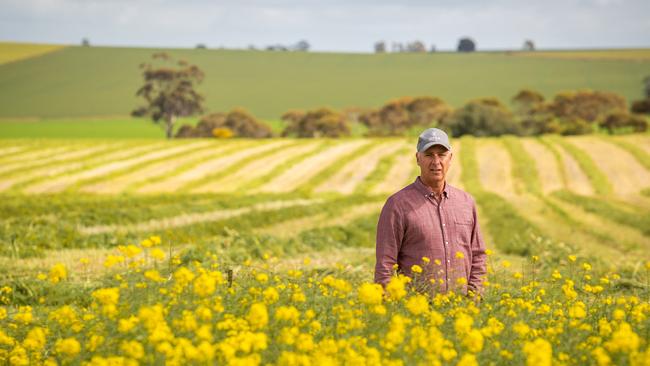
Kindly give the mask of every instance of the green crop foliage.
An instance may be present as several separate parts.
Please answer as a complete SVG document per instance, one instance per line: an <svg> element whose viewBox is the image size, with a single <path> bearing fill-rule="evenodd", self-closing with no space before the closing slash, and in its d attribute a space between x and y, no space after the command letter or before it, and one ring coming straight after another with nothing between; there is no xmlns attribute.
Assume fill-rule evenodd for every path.
<svg viewBox="0 0 650 366"><path fill-rule="evenodd" d="M541 189L539 176L536 167L535 161L523 147L517 137L511 136L501 138L511 157L513 163L512 170L512 175L521 182L523 182L525 187L526 192L537 195L541 194Z"/></svg>
<svg viewBox="0 0 650 366"><path fill-rule="evenodd" d="M621 224L626 225L638 229L646 235L650 236L650 212L633 208L620 202L613 202L601 197L592 197L584 196L567 191L559 191L552 194L562 200L580 207L585 210ZM627 207L627 210L621 209L621 207Z"/></svg>
<svg viewBox="0 0 650 366"><path fill-rule="evenodd" d="M647 169L650 170L650 155L645 151L637 146L626 141L614 138L607 138L606 141L612 143L625 150L629 153L633 155L637 161Z"/></svg>
<svg viewBox="0 0 650 366"><path fill-rule="evenodd" d="M488 219L487 229L495 242L496 247L505 253L525 256L531 253L533 243L532 238L540 232L535 226L518 213L516 209L503 198L496 194L483 190L478 174L478 164L475 153L475 138L469 136L461 138L463 150L459 157L462 168L461 179L465 188L472 194Z"/></svg>
<svg viewBox="0 0 650 366"><path fill-rule="evenodd" d="M589 179L597 194L605 195L612 194L613 190L611 183L607 177L596 165L589 155L574 145L562 138L556 136L550 137L544 137L561 146L573 157Z"/></svg>

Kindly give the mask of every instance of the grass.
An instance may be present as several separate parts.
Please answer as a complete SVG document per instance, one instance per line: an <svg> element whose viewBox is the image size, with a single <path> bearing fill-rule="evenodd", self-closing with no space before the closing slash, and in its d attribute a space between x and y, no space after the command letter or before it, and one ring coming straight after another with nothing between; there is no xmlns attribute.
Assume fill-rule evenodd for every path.
<svg viewBox="0 0 650 366"><path fill-rule="evenodd" d="M397 157L407 153L413 149L405 147L391 154L385 156L381 158L371 173L365 178L363 182L356 187L355 194L366 194L371 191L376 185L385 180L391 178L387 176Z"/></svg>
<svg viewBox="0 0 650 366"><path fill-rule="evenodd" d="M338 109L349 107L378 107L388 100L402 96L432 95L441 97L455 107L477 97L494 96L506 102L522 88L534 88L549 98L559 91L586 88L616 92L629 100L638 99L641 79L646 76L650 61L631 62L614 60L595 60L588 62L581 60L520 57L494 52L465 54L451 53L419 54L353 54L177 49L166 49L170 54L196 64L206 72L206 79L199 89L205 96L207 112L225 112L237 106L246 108L259 118L276 120L289 109L305 109L328 106ZM0 65L0 117L21 117L62 118L92 116L126 116L141 103L134 94L141 83L139 64L148 60L157 49L93 47L68 47L59 51L13 63Z"/></svg>
<svg viewBox="0 0 650 366"><path fill-rule="evenodd" d="M548 139L561 146L574 158L580 167L587 176L597 194L608 195L613 193L613 188L608 178L596 165L589 155L565 139L555 136L549 136Z"/></svg>
<svg viewBox="0 0 650 366"><path fill-rule="evenodd" d="M507 254L514 254L522 256L529 255L533 249L531 240L535 235L539 235L539 231L532 223L527 220L506 200L497 194L483 190L478 174L478 164L476 159L475 138L471 137L462 137L462 154L460 154L460 163L462 167L461 179L464 186L475 198L483 213L489 218L487 228L498 249Z"/></svg>
<svg viewBox="0 0 650 366"><path fill-rule="evenodd" d="M552 194L562 200L580 207L586 211L593 213L623 225L626 225L638 229L646 236L650 236L650 212L643 212L639 209L636 209L619 202L613 202L601 197L591 197L579 195L568 191L559 191ZM627 210L621 208L628 207Z"/></svg>
<svg viewBox="0 0 650 366"><path fill-rule="evenodd" d="M635 145L630 143L630 142L615 138L607 138L606 141L614 144L623 149L632 155L633 155L636 160L648 170L650 170L650 156L647 152Z"/></svg>
<svg viewBox="0 0 650 366"><path fill-rule="evenodd" d="M540 195L542 191L541 189L540 180L537 170L535 161L523 147L519 138L512 136L508 136L501 139L510 155L512 163L512 174L519 182L523 182L524 186L526 192L531 194ZM515 189L519 189L519 193L523 193L523 190L517 185L515 185Z"/></svg>

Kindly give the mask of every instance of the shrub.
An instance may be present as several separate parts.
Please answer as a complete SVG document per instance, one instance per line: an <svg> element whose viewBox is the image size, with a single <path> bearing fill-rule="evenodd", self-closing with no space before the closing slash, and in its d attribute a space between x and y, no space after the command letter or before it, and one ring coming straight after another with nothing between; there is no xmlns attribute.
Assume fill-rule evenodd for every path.
<svg viewBox="0 0 650 366"><path fill-rule="evenodd" d="M599 121L612 113L626 111L626 100L616 93L586 90L579 91L575 91L558 93L553 100L548 106L549 110L559 119L571 121L580 119L590 123Z"/></svg>
<svg viewBox="0 0 650 366"><path fill-rule="evenodd" d="M188 125L182 126L177 133L176 137L236 137L257 138L267 138L273 136L271 129L266 125L260 122L254 117L243 109L237 108L227 114L221 113L215 113L202 117L196 127L192 127ZM221 131L219 136L214 135L215 130ZM231 135L227 136L224 130L229 130Z"/></svg>
<svg viewBox="0 0 650 366"><path fill-rule="evenodd" d="M299 118L297 113L293 114L296 118L292 121L287 119L290 123L283 132L281 136L312 137L341 137L350 135L350 129L343 115L328 108L322 108L307 112ZM286 112L283 119L287 114Z"/></svg>
<svg viewBox="0 0 650 366"><path fill-rule="evenodd" d="M626 113L628 112L617 112L609 115L602 121L599 123L600 127L606 129L611 134L618 132L643 132L647 130L648 121L644 117L631 114Z"/></svg>
<svg viewBox="0 0 650 366"><path fill-rule="evenodd" d="M510 111L496 98L484 98L471 101L455 111L446 119L443 126L449 129L453 136L471 135L478 136L497 136L505 134L521 134L521 128Z"/></svg>
<svg viewBox="0 0 650 366"><path fill-rule="evenodd" d="M359 121L369 128L368 135L381 136L389 136L402 135L409 129L416 126L427 127L432 127L439 124L451 113L452 109L441 98L424 96L422 97L403 97L388 102L378 110L367 111L359 116Z"/></svg>
<svg viewBox="0 0 650 366"><path fill-rule="evenodd" d="M634 101L631 107L631 111L634 113L643 114L650 114L650 97L642 100Z"/></svg>

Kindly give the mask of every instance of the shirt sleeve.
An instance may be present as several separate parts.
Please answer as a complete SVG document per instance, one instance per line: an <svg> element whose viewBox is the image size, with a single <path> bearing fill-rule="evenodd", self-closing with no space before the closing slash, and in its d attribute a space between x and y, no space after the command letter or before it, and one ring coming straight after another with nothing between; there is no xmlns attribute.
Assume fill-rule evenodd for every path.
<svg viewBox="0 0 650 366"><path fill-rule="evenodd" d="M377 227L376 246L375 282L385 286L390 280L393 269L393 265L397 263L398 255L404 234L403 220L402 213L390 197L382 209Z"/></svg>
<svg viewBox="0 0 650 366"><path fill-rule="evenodd" d="M468 288L473 291L481 294L483 290L483 284L487 271L487 256L485 250L485 245L482 237L478 220L476 205L474 202L472 207L474 222L474 226L472 232L471 244L472 258L471 266L468 283Z"/></svg>

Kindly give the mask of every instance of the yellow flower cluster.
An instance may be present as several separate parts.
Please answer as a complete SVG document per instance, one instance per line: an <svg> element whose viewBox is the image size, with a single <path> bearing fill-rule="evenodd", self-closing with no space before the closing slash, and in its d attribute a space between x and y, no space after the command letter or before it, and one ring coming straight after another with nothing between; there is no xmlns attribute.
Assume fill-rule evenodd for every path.
<svg viewBox="0 0 650 366"><path fill-rule="evenodd" d="M155 261L131 266L160 245L160 238L152 237L135 246L128 245L118 248L121 266L113 269L101 287L90 290L74 304L38 307L36 297L32 306L8 304L0 307L0 364L21 365L127 365L150 364L187 365L219 364L228 365L467 365L490 364L563 365L591 364L598 365L647 365L650 358L650 307L647 290L620 292L616 286L619 276L599 273L583 262L576 272L572 258L562 266L543 271L541 257L531 259L535 272L529 274L524 269L520 280L514 281L507 262L491 273L481 298L469 297L462 293L422 293L408 276L395 275L385 287L359 279L342 270L321 272L317 269L297 268L284 272L273 271L267 260L239 266L221 263L213 252L173 257L162 267ZM65 279L70 284L67 268L55 265L41 284L55 288ZM203 258L199 262L180 258ZM584 279L587 271L595 280Z"/></svg>

